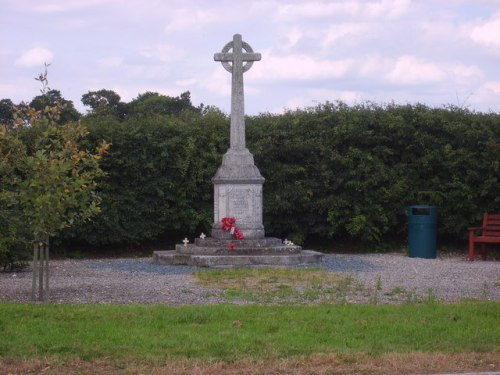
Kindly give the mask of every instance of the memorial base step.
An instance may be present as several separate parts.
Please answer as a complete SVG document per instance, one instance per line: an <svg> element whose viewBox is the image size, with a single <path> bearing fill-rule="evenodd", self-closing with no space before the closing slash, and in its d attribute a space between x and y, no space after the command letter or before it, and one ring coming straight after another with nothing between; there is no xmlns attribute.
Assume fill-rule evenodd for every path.
<svg viewBox="0 0 500 375"><path fill-rule="evenodd" d="M175 250L161 251L155 251L153 254L153 262L158 264L169 265L186 265L200 267L237 267L260 266L293 266L305 264L320 264L323 260L323 254L319 252L308 250L302 250L296 253L281 253L277 252L272 255L272 251L268 249L266 254L242 254L237 251L217 254L206 254L179 252Z"/></svg>

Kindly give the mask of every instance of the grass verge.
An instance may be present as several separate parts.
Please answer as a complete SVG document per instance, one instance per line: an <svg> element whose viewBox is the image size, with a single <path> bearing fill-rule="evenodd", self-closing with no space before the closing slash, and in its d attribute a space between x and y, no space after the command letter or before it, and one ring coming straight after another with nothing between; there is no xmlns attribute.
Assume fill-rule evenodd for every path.
<svg viewBox="0 0 500 375"><path fill-rule="evenodd" d="M65 360L76 358L86 361L106 359L159 363L166 360L219 360L229 363L244 359L264 360L332 353L341 354L363 353L369 356L378 356L390 353L433 352L452 353L479 352L500 353L500 327L498 323L500 302L471 302L457 304L380 305L347 305L293 306L224 305L177 307L128 305L118 306L86 305L36 305L0 304L0 357L17 359L50 357Z"/></svg>

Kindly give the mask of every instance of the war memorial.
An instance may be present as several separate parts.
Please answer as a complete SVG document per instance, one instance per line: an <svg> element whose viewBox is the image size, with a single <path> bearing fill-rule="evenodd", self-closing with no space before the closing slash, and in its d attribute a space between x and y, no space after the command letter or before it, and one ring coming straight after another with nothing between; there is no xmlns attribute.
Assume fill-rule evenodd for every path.
<svg viewBox="0 0 500 375"><path fill-rule="evenodd" d="M263 221L263 185L265 180L254 162L254 158L246 146L245 138L244 93L243 74L251 68L254 62L261 60L261 54L253 51L249 44L243 41L241 35L235 34L232 41L224 46L221 52L214 55L214 60L220 63L232 76L230 127L230 147L223 156L221 165L212 179L214 187L214 219L210 238L202 233L191 245L187 238L173 250L153 252L153 262L169 265L188 265L204 267L245 266L271 265L286 266L302 264L320 263L324 256L318 252L305 250L289 241L265 236Z"/></svg>

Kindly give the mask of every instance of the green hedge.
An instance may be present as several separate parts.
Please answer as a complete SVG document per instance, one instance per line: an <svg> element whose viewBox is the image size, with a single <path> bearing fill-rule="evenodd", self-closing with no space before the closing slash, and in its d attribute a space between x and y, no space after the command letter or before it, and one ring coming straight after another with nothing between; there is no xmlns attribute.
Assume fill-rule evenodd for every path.
<svg viewBox="0 0 500 375"><path fill-rule="evenodd" d="M412 204L430 204L438 207L440 240L466 239L468 226L479 224L483 211L500 212L500 114L477 113L457 108L432 108L422 105L378 105L370 103L352 106L337 102L278 115L262 114L247 119L247 146L254 155L256 164L266 179L264 186L264 224L268 235L289 238L299 243L312 239L356 240L368 244L385 244L392 241L405 243L406 224L405 207ZM89 118L90 139L95 143L102 139L112 143L111 151L102 166L109 175L99 183L102 196L102 214L89 225L69 230L65 234L66 239L99 245L120 244L138 244L171 236L174 243L184 236L192 236L202 231L209 231L213 218L213 188L211 180L229 144L229 118L217 110L210 108L201 114L187 111L178 116L138 116L124 121Z"/></svg>
<svg viewBox="0 0 500 375"><path fill-rule="evenodd" d="M422 105L386 106L367 104L349 107L342 103L328 103L312 109L290 112L283 115L262 115L249 121L249 130L257 163L266 179L265 209L266 229L283 236L293 228L294 234L302 239L312 235L324 238L345 236L369 243L379 243L394 239L404 240L406 229L405 206L413 204L437 205L439 212L439 232L442 239L465 238L467 226L479 222L483 211L500 211L500 116L496 114L478 114L455 108L443 109L432 109Z"/></svg>
<svg viewBox="0 0 500 375"><path fill-rule="evenodd" d="M203 117L189 111L178 117L164 116L151 116L147 118L135 117L128 121L122 122L112 118L94 119L88 125L90 132L89 140L92 144L104 139L111 143L111 149L101 165L107 176L98 183L100 194L102 198L101 208L102 212L92 222L77 228L69 228L63 235L64 239L96 245L135 245L167 236L186 236L206 229L212 222L212 198L213 194L211 178L216 172L217 165L228 141L227 131L229 127L228 119L219 112L208 112Z"/></svg>

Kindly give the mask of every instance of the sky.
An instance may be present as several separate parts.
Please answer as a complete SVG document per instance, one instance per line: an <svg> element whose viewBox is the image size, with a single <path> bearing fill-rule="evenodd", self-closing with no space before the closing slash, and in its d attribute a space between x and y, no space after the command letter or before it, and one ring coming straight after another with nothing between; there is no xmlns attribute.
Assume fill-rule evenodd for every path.
<svg viewBox="0 0 500 375"><path fill-rule="evenodd" d="M40 83L33 79L43 71L45 62L50 63L48 74L50 88L59 90L65 99L71 100L82 114L88 109L81 104L82 94L102 89L115 90L126 103L149 90L174 97L190 90L193 105L211 105L230 113L231 76L214 57L237 33L263 58L244 74L246 114L277 113L339 100L351 105L372 102L379 104L424 104L432 107L455 106L475 111L500 113L500 0L157 0L0 0L0 99L7 98L16 103L27 101L40 94Z"/></svg>

